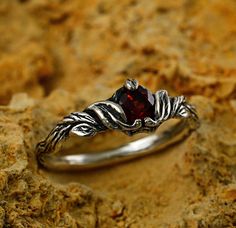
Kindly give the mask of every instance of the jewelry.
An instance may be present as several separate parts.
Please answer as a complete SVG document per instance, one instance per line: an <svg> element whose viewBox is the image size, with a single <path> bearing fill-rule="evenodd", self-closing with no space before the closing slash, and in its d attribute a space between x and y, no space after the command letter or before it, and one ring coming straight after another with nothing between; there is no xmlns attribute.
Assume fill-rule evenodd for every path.
<svg viewBox="0 0 236 228"><path fill-rule="evenodd" d="M88 107L82 112L74 112L64 117L64 119L55 126L43 142L38 143L36 148L38 160L44 167L56 170L69 170L95 168L101 166L113 164L122 161L141 156L157 151L182 140L194 130L199 127L199 120L194 107L186 101L184 96L170 97L165 90L158 91L154 94L145 88L139 85L137 80L133 80L127 79L123 87L116 91L112 97L104 101L94 103ZM110 129L115 130L119 130L131 136L140 132L154 132L162 123L171 118L177 118L182 120L158 135L152 134L145 137L129 143L118 148L101 152L84 154L62 155L56 155L58 151L58 145L72 134L83 137L88 136L93 136L97 133Z"/></svg>

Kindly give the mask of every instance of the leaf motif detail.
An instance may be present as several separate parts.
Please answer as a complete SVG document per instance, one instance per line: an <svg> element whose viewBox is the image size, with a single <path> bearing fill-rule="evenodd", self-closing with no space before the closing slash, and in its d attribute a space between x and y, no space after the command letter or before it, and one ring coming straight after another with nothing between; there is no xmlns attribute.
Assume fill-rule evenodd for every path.
<svg viewBox="0 0 236 228"><path fill-rule="evenodd" d="M71 129L71 132L79 136L92 136L96 134L96 128L89 124L85 123L80 123L82 124L79 124L75 126Z"/></svg>

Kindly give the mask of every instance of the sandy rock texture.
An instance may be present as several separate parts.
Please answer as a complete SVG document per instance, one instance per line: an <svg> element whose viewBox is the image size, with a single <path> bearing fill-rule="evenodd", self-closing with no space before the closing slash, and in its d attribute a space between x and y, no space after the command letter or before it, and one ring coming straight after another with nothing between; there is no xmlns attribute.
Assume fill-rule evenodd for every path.
<svg viewBox="0 0 236 228"><path fill-rule="evenodd" d="M109 0L52 0L0 0L0 130L0 227L108 227L144 228L169 227L236 227L236 41L236 2L232 0L197 0L123 0L119 1ZM185 95L197 108L202 126L186 140L160 153L115 166L86 172L56 173L45 170L38 166L35 154L35 146L63 116L73 111L81 110L94 101L107 99L129 77L137 78L140 83L154 91L158 89L167 89L171 95ZM109 135L100 135L91 141L72 139L72 147L90 150L100 146L112 145L127 138L113 132Z"/></svg>

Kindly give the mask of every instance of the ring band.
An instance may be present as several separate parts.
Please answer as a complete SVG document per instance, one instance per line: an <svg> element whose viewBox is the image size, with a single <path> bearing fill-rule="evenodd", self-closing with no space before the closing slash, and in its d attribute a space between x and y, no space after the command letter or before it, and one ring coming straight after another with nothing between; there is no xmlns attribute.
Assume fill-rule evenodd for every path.
<svg viewBox="0 0 236 228"><path fill-rule="evenodd" d="M123 87L116 91L112 97L104 101L94 103L88 107L82 112L74 112L64 117L64 119L56 125L45 139L37 144L36 149L37 157L40 164L49 169L56 170L79 170L99 167L116 163L133 158L139 157L165 148L173 144L182 140L187 136L189 136L191 132L199 127L199 120L195 109L191 104L187 103L184 96L172 97L168 95L167 91L163 90L158 91L154 94L138 84L137 80L133 80L127 79ZM62 155L58 155L58 146L72 134L83 137L88 136L93 136L97 133L105 131L110 129L115 130L119 130L130 136L142 132L154 132L162 123L171 118L175 118L182 119L178 123L159 134L152 134L114 149L101 152L84 154Z"/></svg>

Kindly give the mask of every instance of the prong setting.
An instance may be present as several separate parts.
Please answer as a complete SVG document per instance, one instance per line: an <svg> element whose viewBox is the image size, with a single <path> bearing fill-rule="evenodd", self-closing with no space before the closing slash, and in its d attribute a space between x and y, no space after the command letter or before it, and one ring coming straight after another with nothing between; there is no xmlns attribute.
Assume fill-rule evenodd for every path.
<svg viewBox="0 0 236 228"><path fill-rule="evenodd" d="M128 89L129 90L133 91L137 89L139 85L138 81L134 79L127 79L125 82L124 87Z"/></svg>

